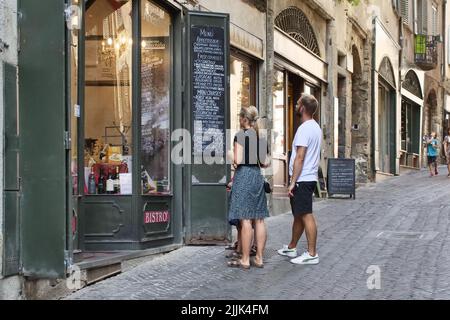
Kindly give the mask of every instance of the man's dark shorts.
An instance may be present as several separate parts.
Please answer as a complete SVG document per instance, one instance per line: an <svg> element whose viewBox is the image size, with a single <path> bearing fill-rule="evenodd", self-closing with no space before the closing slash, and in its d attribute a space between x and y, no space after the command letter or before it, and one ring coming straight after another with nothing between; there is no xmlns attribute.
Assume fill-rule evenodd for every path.
<svg viewBox="0 0 450 320"><path fill-rule="evenodd" d="M437 157L435 156L430 156L426 157L428 158L428 165L433 164L435 162L436 162Z"/></svg>
<svg viewBox="0 0 450 320"><path fill-rule="evenodd" d="M316 187L317 182L313 181L309 181L307 182L297 182L294 190L293 191L293 197L290 198L291 207L293 215L301 215L308 214L313 212L313 194Z"/></svg>

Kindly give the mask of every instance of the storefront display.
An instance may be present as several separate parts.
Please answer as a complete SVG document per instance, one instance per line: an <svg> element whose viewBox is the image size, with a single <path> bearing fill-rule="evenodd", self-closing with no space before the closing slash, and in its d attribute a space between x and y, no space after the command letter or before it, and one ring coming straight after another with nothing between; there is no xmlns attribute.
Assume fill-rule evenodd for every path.
<svg viewBox="0 0 450 320"><path fill-rule="evenodd" d="M132 88L131 84L132 74L132 1L123 1L114 6L110 5L105 6L105 1L90 1L87 5L88 15L86 15L85 30L85 110L84 125L85 147L85 172L92 172L85 179L85 193L90 195L101 194L121 195L120 180L120 174L130 173L131 169L130 165L132 148Z"/></svg>
<svg viewBox="0 0 450 320"><path fill-rule="evenodd" d="M27 157L21 157L23 168L31 168L24 177L28 179L23 186L26 194L30 196L21 208L20 216L26 216L23 243L26 271L31 277L54 278L73 274L73 264L89 258L88 265L97 271L96 258L101 256L103 269L111 260L104 255L114 252L114 257L129 255L131 251L152 249L162 253L173 250L199 235L211 241L227 238L226 191L223 185L193 187L185 177L191 174L192 165L179 165L170 161L171 147L176 144L170 140L170 132L184 128L190 131L189 122L193 112L189 83L192 60L182 44L189 40L191 27L190 16L194 25L220 27L223 33L224 79L229 72L229 18L226 14L206 12L191 12L179 2L160 0L69 0L46 5L26 1L22 4L25 12L22 28L43 31L39 35L49 46L42 46L42 41L24 41L21 56L25 80L20 85L33 96L21 94L21 106L27 111L20 114L20 123L28 124L20 131L31 140L20 145ZM79 20L74 31L61 22L64 17L73 22L68 12L75 12ZM224 128L228 128L229 97L226 93L223 111L225 115ZM197 205L209 202L218 204L214 211L202 216L207 211ZM46 28L38 28L42 21L49 22ZM45 181L45 187L36 187L40 181ZM228 92L228 81L225 81L224 92ZM45 228L36 228L44 220ZM36 149L36 136L41 142ZM37 109L35 101L43 101ZM35 250L47 246L49 250ZM43 128L42 123L52 123ZM47 81L35 81L44 77Z"/></svg>
<svg viewBox="0 0 450 320"><path fill-rule="evenodd" d="M249 58L241 54L233 53L230 58L230 119L231 123L230 128L237 130L239 129L239 114L241 107L247 107L251 105L255 105L256 95L256 62Z"/></svg>

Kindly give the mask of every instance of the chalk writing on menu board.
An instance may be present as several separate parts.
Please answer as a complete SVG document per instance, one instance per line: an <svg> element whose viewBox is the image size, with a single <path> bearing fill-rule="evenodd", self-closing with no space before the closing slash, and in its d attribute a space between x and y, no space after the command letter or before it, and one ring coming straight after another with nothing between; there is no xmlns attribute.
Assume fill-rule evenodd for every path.
<svg viewBox="0 0 450 320"><path fill-rule="evenodd" d="M348 194L355 195L355 159L328 159L328 194Z"/></svg>
<svg viewBox="0 0 450 320"><path fill-rule="evenodd" d="M197 154L213 150L213 154L223 154L224 150L225 112L225 54L224 29L220 27L210 26L191 26L192 42L192 72L193 90L192 94L194 119L194 153Z"/></svg>

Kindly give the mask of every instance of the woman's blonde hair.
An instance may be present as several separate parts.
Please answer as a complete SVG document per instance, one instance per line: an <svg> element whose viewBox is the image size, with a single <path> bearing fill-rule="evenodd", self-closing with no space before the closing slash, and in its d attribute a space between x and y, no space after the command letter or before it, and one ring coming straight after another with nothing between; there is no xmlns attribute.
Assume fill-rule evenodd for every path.
<svg viewBox="0 0 450 320"><path fill-rule="evenodd" d="M240 117L245 118L249 121L250 126L255 130L258 136L259 136L259 123L258 125L259 120L258 109L254 106L250 106L248 107L242 107L239 114Z"/></svg>

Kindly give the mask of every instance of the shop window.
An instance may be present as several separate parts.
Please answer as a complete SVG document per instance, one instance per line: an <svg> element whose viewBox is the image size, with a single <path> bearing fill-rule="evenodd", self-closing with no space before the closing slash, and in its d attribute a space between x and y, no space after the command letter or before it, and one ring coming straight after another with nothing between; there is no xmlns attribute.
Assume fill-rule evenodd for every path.
<svg viewBox="0 0 450 320"><path fill-rule="evenodd" d="M141 1L141 8L142 29L141 50L141 170L142 194L170 193L170 111L171 97L170 93L171 65L170 59L171 55L170 37L171 29L171 18L168 12L151 1Z"/></svg>
<svg viewBox="0 0 450 320"><path fill-rule="evenodd" d="M85 28L85 96L84 133L85 141L84 168L85 194L131 194L132 114L132 90L131 83L132 61L132 1L113 1L97 0L86 3Z"/></svg>
<svg viewBox="0 0 450 320"><path fill-rule="evenodd" d="M272 146L274 154L284 154L286 150L285 133L285 87L284 72L275 69L274 73L273 96L273 119Z"/></svg>
<svg viewBox="0 0 450 320"><path fill-rule="evenodd" d="M407 147L408 129L407 131L407 111L408 107L406 103L404 102L402 103L401 114L401 149L402 151L406 151Z"/></svg>
<svg viewBox="0 0 450 320"><path fill-rule="evenodd" d="M230 60L230 125L231 129L239 130L239 114L241 107L247 107L256 103L256 68L257 62L237 53L232 53Z"/></svg>
<svg viewBox="0 0 450 320"><path fill-rule="evenodd" d="M420 147L420 108L418 105L411 103L407 101L402 101L401 118L401 150L405 151L409 154L418 154Z"/></svg>

